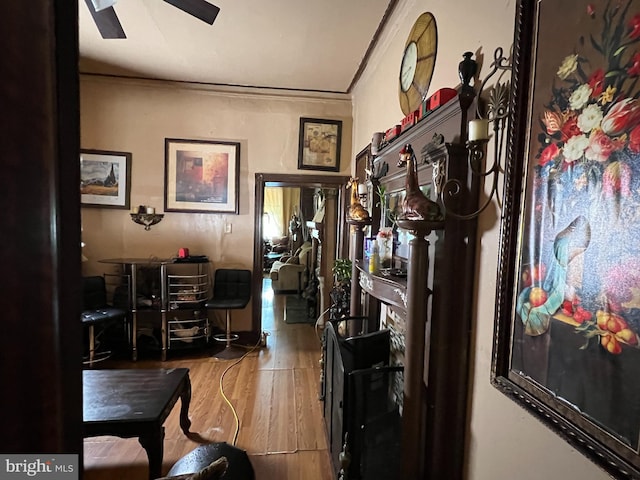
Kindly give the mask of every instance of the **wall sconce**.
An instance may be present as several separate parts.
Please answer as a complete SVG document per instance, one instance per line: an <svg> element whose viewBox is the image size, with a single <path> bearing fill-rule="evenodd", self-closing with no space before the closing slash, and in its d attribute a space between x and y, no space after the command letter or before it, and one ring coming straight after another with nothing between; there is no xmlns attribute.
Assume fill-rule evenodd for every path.
<svg viewBox="0 0 640 480"><path fill-rule="evenodd" d="M478 109L478 118L469 122L468 139L466 143L470 173L480 178L490 178L492 183L490 192L487 199L476 211L465 214L453 211L447 204L447 200L456 196L463 192L463 187L458 179L451 179L444 182L442 177L436 178L436 171L443 172L441 168L434 168L434 183L436 190L446 214L456 218L464 220L476 218L488 207L494 196L500 201L497 189L499 174L504 171L502 164L502 158L506 129L506 122L509 115L510 87L510 80L503 83L498 81L489 90L487 102L486 115L482 115ZM482 99L482 94L488 81L498 72L504 73L512 70L512 66L504 55L502 47L498 47L494 52L494 59L491 65L492 69L485 79L481 83L478 93L478 98ZM463 83L463 88L470 88L469 83L478 68L475 61L471 59L471 52L466 52L459 68L460 77ZM485 166L486 147L492 136L494 143L494 155L491 165ZM493 135L488 131L491 125Z"/></svg>
<svg viewBox="0 0 640 480"><path fill-rule="evenodd" d="M130 214L133 221L137 224L144 225L146 231L150 230L151 226L156 224L160 222L163 218L165 214L155 214L155 207L143 206L142 205L134 208Z"/></svg>

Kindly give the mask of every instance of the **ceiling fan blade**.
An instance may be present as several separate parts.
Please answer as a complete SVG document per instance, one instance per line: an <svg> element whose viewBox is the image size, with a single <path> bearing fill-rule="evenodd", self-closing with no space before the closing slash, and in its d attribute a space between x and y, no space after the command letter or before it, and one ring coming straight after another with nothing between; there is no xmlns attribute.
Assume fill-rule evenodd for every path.
<svg viewBox="0 0 640 480"><path fill-rule="evenodd" d="M84 0L103 39L122 39L127 38L125 34L113 7L113 6L96 11L92 0Z"/></svg>
<svg viewBox="0 0 640 480"><path fill-rule="evenodd" d="M220 10L220 8L204 0L163 0L166 2L176 7L210 25L212 25Z"/></svg>

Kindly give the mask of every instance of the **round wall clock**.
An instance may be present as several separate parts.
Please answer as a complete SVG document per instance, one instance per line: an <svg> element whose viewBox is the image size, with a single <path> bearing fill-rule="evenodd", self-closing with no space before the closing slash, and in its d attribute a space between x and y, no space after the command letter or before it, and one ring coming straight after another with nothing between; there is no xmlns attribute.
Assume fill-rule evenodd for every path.
<svg viewBox="0 0 640 480"><path fill-rule="evenodd" d="M403 53L399 77L399 98L402 111L406 115L418 109L429 88L436 60L437 46L437 28L434 16L428 12L424 12L416 21L407 39Z"/></svg>

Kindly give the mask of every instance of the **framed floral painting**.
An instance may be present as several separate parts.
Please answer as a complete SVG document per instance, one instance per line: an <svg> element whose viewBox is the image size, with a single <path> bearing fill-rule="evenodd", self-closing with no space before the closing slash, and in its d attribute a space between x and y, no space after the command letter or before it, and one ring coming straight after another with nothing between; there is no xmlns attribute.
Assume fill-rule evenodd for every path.
<svg viewBox="0 0 640 480"><path fill-rule="evenodd" d="M640 2L631 0L520 0L517 5L511 126L505 180L505 210L502 222L492 375L493 384L536 416L616 478L640 478L640 220Z"/></svg>

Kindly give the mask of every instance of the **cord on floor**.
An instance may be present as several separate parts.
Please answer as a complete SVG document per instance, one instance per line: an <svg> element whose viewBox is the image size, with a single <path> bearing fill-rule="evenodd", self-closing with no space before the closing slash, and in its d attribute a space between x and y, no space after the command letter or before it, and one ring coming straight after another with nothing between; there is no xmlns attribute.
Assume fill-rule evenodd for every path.
<svg viewBox="0 0 640 480"><path fill-rule="evenodd" d="M226 374L230 369L238 364L247 356L251 353L257 348L264 342L264 335L266 335L266 332L260 335L258 342L250 349L246 353L240 357L234 362L227 367L223 372L220 377L219 384L219 390L224 400L230 408L233 414L236 426L234 435L232 443L233 446L236 446L237 440L239 434L240 426L240 421L237 413L233 405L224 392L223 383L224 378Z"/></svg>

